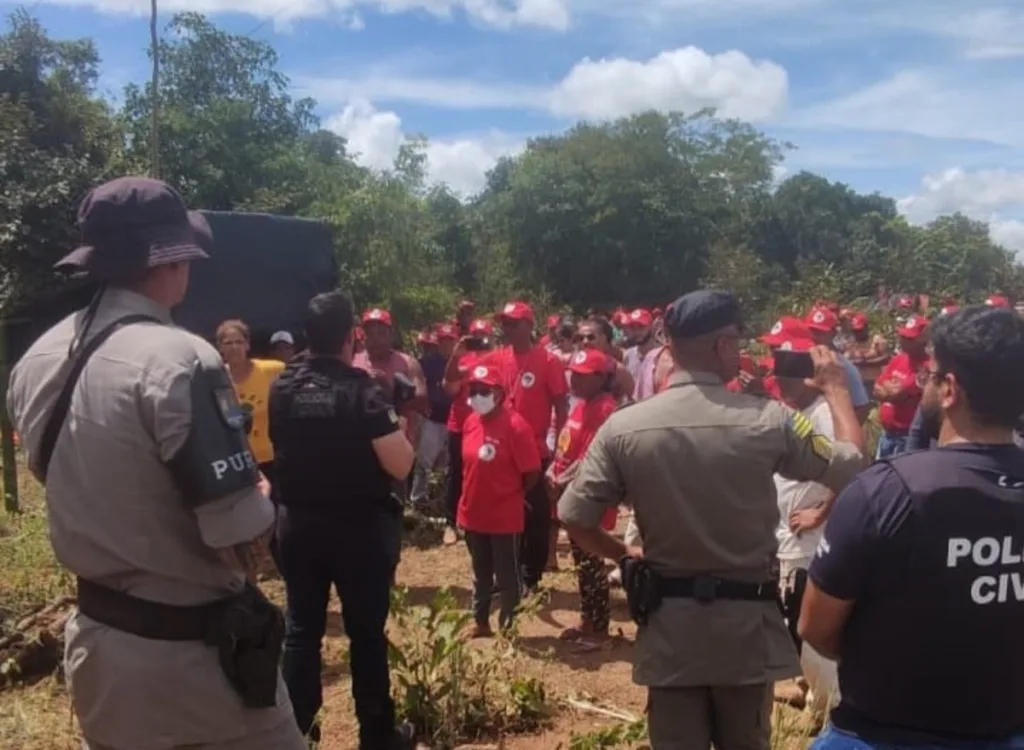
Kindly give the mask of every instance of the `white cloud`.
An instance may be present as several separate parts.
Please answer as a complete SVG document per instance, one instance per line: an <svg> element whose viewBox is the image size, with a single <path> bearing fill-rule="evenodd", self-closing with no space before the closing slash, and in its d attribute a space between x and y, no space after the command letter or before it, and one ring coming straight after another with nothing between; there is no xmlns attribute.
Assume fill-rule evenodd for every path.
<svg viewBox="0 0 1024 750"><path fill-rule="evenodd" d="M161 12L194 11L209 15L236 13L287 25L301 19L330 18L354 29L362 28L363 20L358 14L360 10L374 10L389 14L423 11L440 18L448 18L461 14L476 23L495 28L531 27L565 31L570 25L570 14L567 0L290 0L286 3L279 0L160 0ZM150 4L145 0L49 0L52 5L89 8L102 13L124 15L148 15Z"/></svg>
<svg viewBox="0 0 1024 750"><path fill-rule="evenodd" d="M720 116L759 121L778 115L784 106L788 92L788 78L785 69L770 61L753 61L738 50L712 56L697 47L688 47L664 52L644 62L618 58L597 60L585 59L575 65L549 95L550 109L556 115L597 119L612 118L649 109L693 111L706 107L716 107Z"/></svg>
<svg viewBox="0 0 1024 750"><path fill-rule="evenodd" d="M979 80L977 76L967 77L950 71L928 70L904 70L891 77L830 101L815 105L796 113L787 124L804 128L830 127L907 133L929 137L982 140L1009 146L1024 145L1024 130L1020 129L1021 113L1020 102L1024 92L1024 81L1015 76Z"/></svg>
<svg viewBox="0 0 1024 750"><path fill-rule="evenodd" d="M322 103L342 103L354 98L369 98L376 101L406 102L458 109L530 109L566 118L603 119L633 114L647 109L694 111L704 107L715 107L721 116L761 121L774 117L784 109L788 93L787 71L772 61L755 61L735 50L713 55L692 46L664 52L644 62L620 58L580 61L554 86L547 88L474 81L408 77L400 75L374 75L364 80L293 77L300 89Z"/></svg>
<svg viewBox="0 0 1024 750"><path fill-rule="evenodd" d="M523 139L495 131L479 136L429 140L426 149L428 181L444 183L461 196L468 197L478 192L484 187L486 174L502 156L514 153L523 147ZM400 147L407 139L399 116L395 112L377 110L368 100L356 100L344 108L340 114L328 119L325 125L347 139L349 152L354 154L357 161L365 166L380 169L391 168Z"/></svg>
<svg viewBox="0 0 1024 750"><path fill-rule="evenodd" d="M959 168L951 168L935 174L926 175L922 180L919 193L899 199L897 206L914 223L924 223L940 215L959 211L973 218L989 222L993 239L1009 248L1020 251L1024 250L1024 223L1013 215L1024 211L1024 172L997 169L970 171Z"/></svg>

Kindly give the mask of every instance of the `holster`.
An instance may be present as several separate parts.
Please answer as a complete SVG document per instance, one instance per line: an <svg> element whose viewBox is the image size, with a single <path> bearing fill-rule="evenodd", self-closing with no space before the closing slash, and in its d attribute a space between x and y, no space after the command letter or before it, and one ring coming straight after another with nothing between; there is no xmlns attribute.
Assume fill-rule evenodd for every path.
<svg viewBox="0 0 1024 750"><path fill-rule="evenodd" d="M626 594L629 613L631 618L640 626L644 626L648 623L650 615L662 605L662 598L659 574L644 560L626 556L622 558L619 563L623 588Z"/></svg>
<svg viewBox="0 0 1024 750"><path fill-rule="evenodd" d="M281 611L254 586L248 583L245 590L239 595L225 601L204 641L217 649L222 670L247 708L268 708L276 705L277 685L285 631L285 622Z"/></svg>

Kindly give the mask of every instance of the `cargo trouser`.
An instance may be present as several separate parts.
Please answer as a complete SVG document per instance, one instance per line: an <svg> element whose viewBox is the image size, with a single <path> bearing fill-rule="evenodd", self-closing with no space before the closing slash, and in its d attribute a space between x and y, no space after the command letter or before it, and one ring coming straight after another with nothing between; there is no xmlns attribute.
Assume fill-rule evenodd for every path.
<svg viewBox="0 0 1024 750"><path fill-rule="evenodd" d="M349 657L355 710L360 726L360 748L387 748L395 732L394 704L391 697L385 628L389 612L391 583L397 559L399 517L393 513L381 510L327 517L321 514L299 513L282 506L278 521L280 554L287 598L287 624L282 671L292 702L298 727L303 734L309 734L322 703L321 652L332 586L341 600L343 625L350 642Z"/></svg>
<svg viewBox="0 0 1024 750"><path fill-rule="evenodd" d="M773 699L773 684L758 685L668 688L650 688L648 692L648 726L652 750L708 750L713 744L716 750L768 750L771 743L771 719Z"/></svg>

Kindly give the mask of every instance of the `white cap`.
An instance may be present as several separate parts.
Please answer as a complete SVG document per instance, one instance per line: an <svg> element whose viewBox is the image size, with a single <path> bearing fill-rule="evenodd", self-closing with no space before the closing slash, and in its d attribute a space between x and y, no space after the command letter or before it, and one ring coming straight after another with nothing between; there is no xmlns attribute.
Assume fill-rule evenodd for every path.
<svg viewBox="0 0 1024 750"><path fill-rule="evenodd" d="M272 345L280 343L285 343L290 345L294 345L294 338L290 332L281 330L274 333L270 338L270 344Z"/></svg>

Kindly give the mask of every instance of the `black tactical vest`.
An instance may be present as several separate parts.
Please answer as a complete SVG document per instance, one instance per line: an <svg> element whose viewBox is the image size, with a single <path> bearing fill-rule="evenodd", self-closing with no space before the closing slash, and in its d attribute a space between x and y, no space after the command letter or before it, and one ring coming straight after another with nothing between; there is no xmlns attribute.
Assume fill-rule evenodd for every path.
<svg viewBox="0 0 1024 750"><path fill-rule="evenodd" d="M275 456L275 500L289 508L351 518L365 512L376 512L390 508L391 479L381 467L366 433L361 411L365 392L372 383L367 373L336 360L319 358L301 358L290 362L272 388L270 400L270 430Z"/></svg>
<svg viewBox="0 0 1024 750"><path fill-rule="evenodd" d="M1024 731L1024 556L1024 452L1015 446L964 446L904 454L888 461L908 489L909 502L886 504L892 517L879 519L880 534L887 537L874 557L882 576L856 605L844 635L839 670L843 702L834 715L835 725L875 741L902 742L1001 739Z"/></svg>

